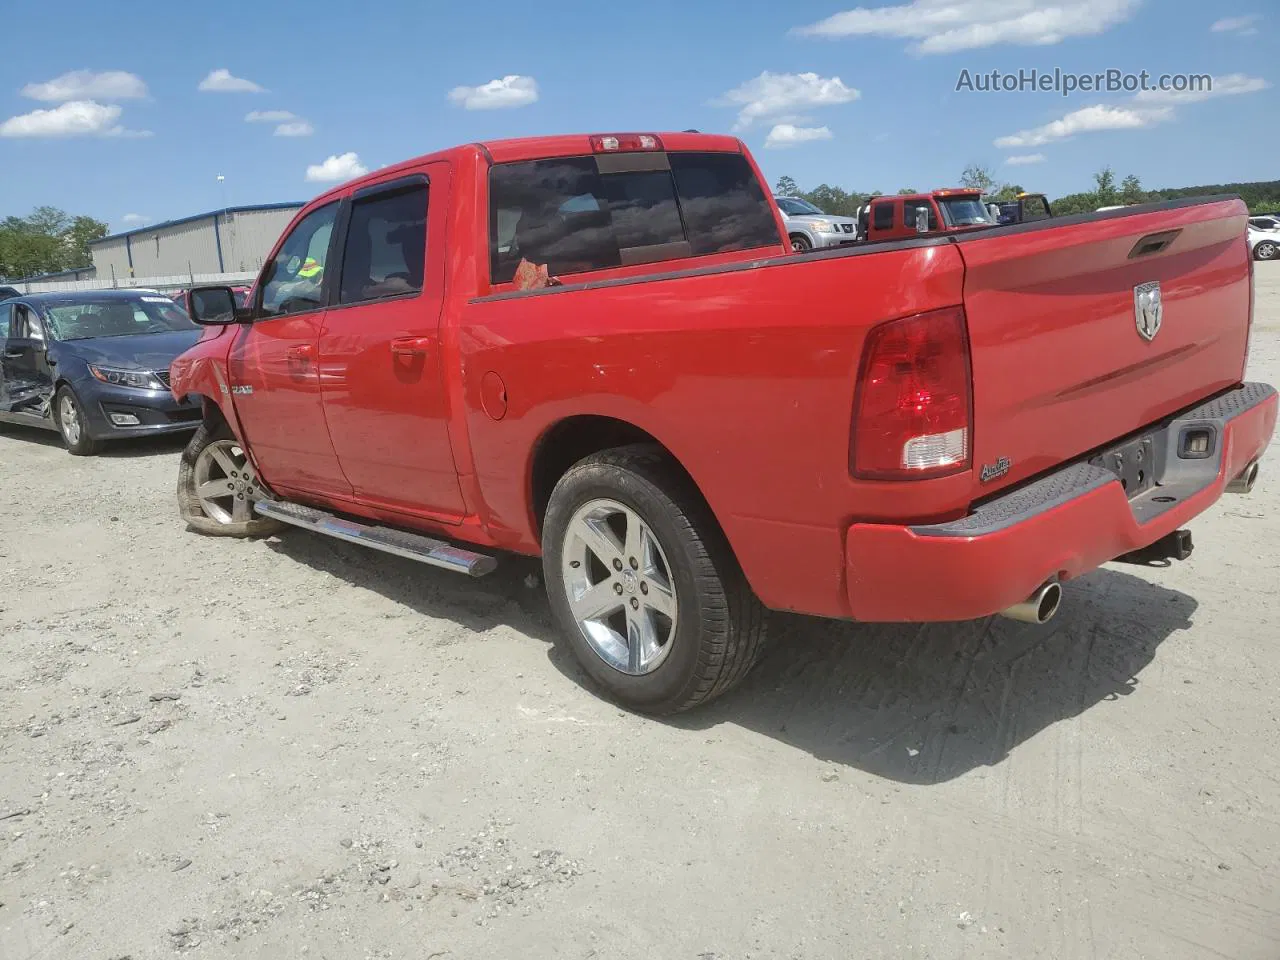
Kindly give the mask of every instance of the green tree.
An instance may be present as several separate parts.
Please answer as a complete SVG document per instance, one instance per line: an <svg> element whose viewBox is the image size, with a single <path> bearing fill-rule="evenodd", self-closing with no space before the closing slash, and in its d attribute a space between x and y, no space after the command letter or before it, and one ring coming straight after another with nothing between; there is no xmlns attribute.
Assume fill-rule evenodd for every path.
<svg viewBox="0 0 1280 960"><path fill-rule="evenodd" d="M789 176L784 176L779 177L774 187L774 193L778 196L795 196L799 194L800 190L796 181Z"/></svg>
<svg viewBox="0 0 1280 960"><path fill-rule="evenodd" d="M909 187L904 187L906 188L902 188L898 191L898 195L902 196L918 194L916 193L920 192L913 188Z"/></svg>
<svg viewBox="0 0 1280 960"><path fill-rule="evenodd" d="M1010 201L1014 200L1025 191L1021 185L1005 183L997 190L991 194L992 199L999 201Z"/></svg>
<svg viewBox="0 0 1280 960"><path fill-rule="evenodd" d="M1145 193L1142 188L1140 179L1137 175L1131 174L1122 179L1120 190L1120 200L1125 203L1135 203L1142 202L1145 198Z"/></svg>
<svg viewBox="0 0 1280 960"><path fill-rule="evenodd" d="M971 189L976 189L986 193L990 192L997 184L990 168L977 164L971 164L962 172L960 180L962 186Z"/></svg>
<svg viewBox="0 0 1280 960"><path fill-rule="evenodd" d="M86 216L72 216L57 208L42 205L25 217L8 216L0 224L0 276L15 279L90 265L91 261L88 245L91 241L106 235L106 224Z"/></svg>
<svg viewBox="0 0 1280 960"><path fill-rule="evenodd" d="M1116 205L1119 198L1116 188L1115 175L1113 169L1108 165L1094 174L1095 188L1095 207Z"/></svg>
<svg viewBox="0 0 1280 960"><path fill-rule="evenodd" d="M68 250L69 262L66 269L89 265L93 262L88 243L106 237L108 225L95 219L82 215L75 217L63 234Z"/></svg>

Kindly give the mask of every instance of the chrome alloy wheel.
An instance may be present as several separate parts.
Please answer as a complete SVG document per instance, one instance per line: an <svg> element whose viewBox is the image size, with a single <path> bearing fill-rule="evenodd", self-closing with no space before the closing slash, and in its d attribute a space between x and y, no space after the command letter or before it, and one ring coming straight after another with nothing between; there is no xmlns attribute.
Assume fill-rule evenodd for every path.
<svg viewBox="0 0 1280 960"><path fill-rule="evenodd" d="M225 524L246 522L256 519L252 504L263 496L254 469L237 440L219 440L211 443L200 452L194 465L194 483L196 496L205 515L216 522Z"/></svg>
<svg viewBox="0 0 1280 960"><path fill-rule="evenodd" d="M611 667L633 677L656 671L670 652L678 623L678 607L670 565L654 533L634 510L612 499L595 499L584 504L573 515L565 533L561 561L563 582L572 616L593 651Z"/></svg>
<svg viewBox="0 0 1280 960"><path fill-rule="evenodd" d="M82 430L78 411L75 401L69 393L64 392L59 401L58 408L58 424L68 445L75 446L80 442Z"/></svg>

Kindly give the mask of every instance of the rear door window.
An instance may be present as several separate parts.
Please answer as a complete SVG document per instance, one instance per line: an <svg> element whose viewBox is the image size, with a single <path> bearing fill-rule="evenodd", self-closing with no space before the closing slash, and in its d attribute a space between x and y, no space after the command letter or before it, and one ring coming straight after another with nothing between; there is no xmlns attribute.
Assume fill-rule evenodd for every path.
<svg viewBox="0 0 1280 960"><path fill-rule="evenodd" d="M5 304L0 304L0 340L8 339L10 326L10 318L12 309L11 305Z"/></svg>
<svg viewBox="0 0 1280 960"><path fill-rule="evenodd" d="M889 201L873 205L873 217L874 229L879 230L885 230L892 229L894 225L894 202Z"/></svg>
<svg viewBox="0 0 1280 960"><path fill-rule="evenodd" d="M521 260L545 266L552 276L781 244L772 209L744 157L736 154L704 153L638 154L633 164L617 162L625 155L611 155L602 170L595 156L562 158L495 165L490 174L490 246L492 283L510 282Z"/></svg>

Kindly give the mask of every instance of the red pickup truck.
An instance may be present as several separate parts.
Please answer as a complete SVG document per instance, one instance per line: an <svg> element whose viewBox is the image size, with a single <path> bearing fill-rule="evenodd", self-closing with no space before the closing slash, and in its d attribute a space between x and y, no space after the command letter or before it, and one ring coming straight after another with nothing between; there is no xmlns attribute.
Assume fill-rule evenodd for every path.
<svg viewBox="0 0 1280 960"><path fill-rule="evenodd" d="M173 393L203 397L205 421L181 460L180 512L197 532L262 536L287 523L474 576L491 571L498 551L541 557L551 606L584 669L615 699L642 712L675 712L717 696L743 678L763 647L768 608L863 621L951 621L1001 614L1041 622L1057 610L1061 583L1116 558L1144 561L1187 556L1187 523L1227 490L1248 491L1275 426L1278 396L1270 386L1243 382L1252 309L1245 205L1233 197L1178 201L977 231L793 254L754 161L736 138L678 133L551 137L461 146L378 171L326 193L302 209L272 253L244 309L227 288L196 288L188 298L192 316L212 329L171 367Z"/></svg>

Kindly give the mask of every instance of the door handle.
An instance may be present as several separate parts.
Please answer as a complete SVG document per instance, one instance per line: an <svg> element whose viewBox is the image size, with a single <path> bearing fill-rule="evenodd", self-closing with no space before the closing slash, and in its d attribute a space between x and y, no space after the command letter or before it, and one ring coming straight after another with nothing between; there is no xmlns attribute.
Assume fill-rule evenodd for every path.
<svg viewBox="0 0 1280 960"><path fill-rule="evenodd" d="M289 348L288 355L291 360L295 360L306 361L314 358L316 354L316 347L312 344L303 344Z"/></svg>
<svg viewBox="0 0 1280 960"><path fill-rule="evenodd" d="M435 345L434 337L401 337L392 340L390 347L393 354L399 356L424 356L429 355Z"/></svg>

